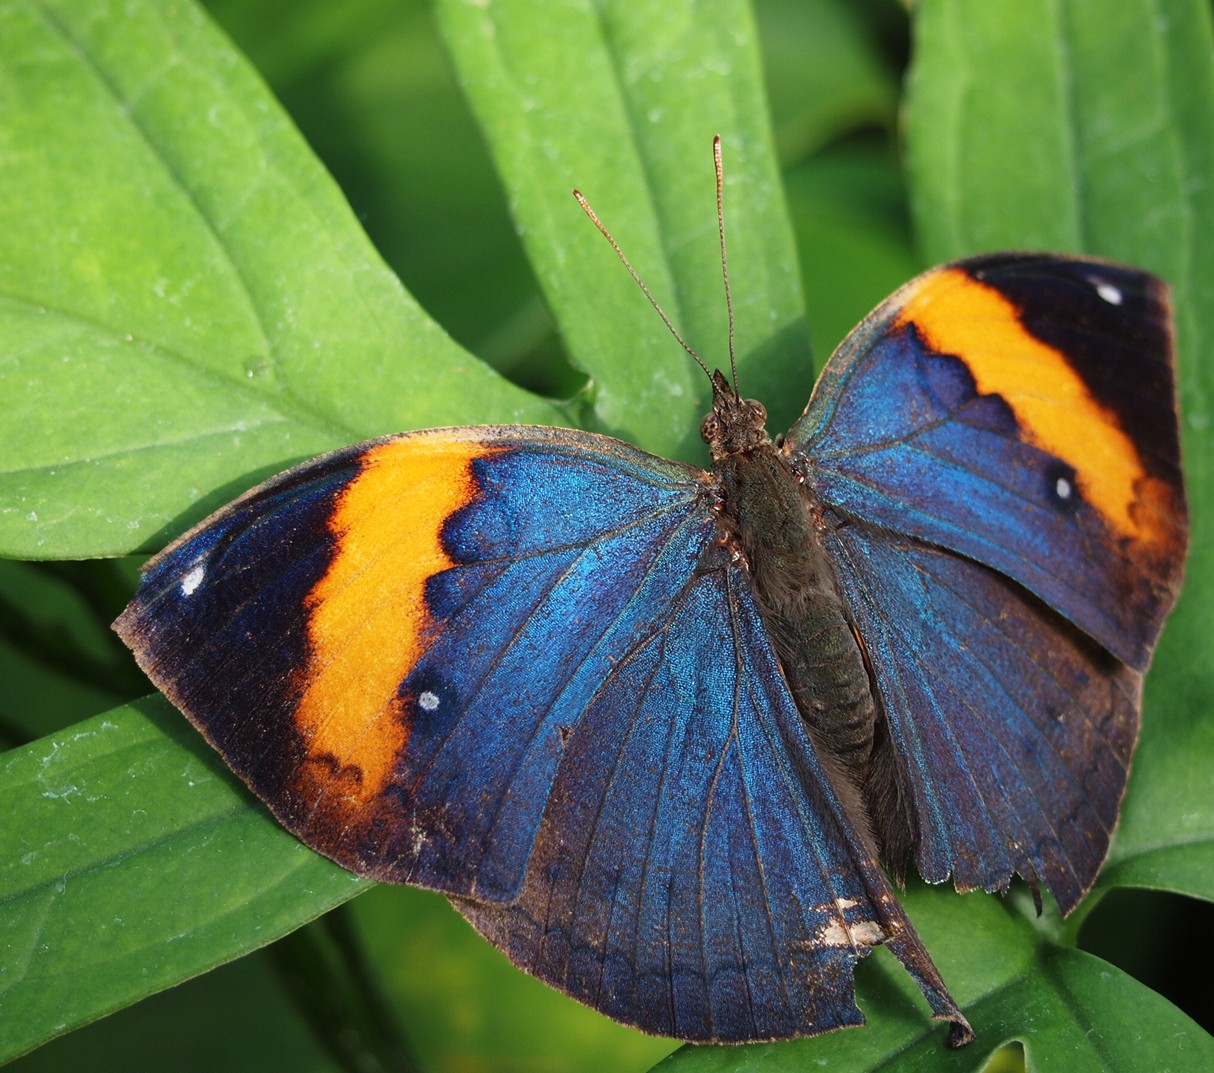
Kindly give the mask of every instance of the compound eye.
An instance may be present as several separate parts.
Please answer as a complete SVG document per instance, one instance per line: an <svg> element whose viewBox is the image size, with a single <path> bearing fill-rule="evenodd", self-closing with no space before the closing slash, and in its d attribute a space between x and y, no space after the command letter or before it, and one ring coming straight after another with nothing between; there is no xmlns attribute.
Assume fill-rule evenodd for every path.
<svg viewBox="0 0 1214 1073"><path fill-rule="evenodd" d="M719 420L714 412L710 412L702 419L700 427L700 434L703 441L710 445L716 441L720 434L720 424Z"/></svg>
<svg viewBox="0 0 1214 1073"><path fill-rule="evenodd" d="M762 403L757 400L746 400L746 405L750 413L758 424L766 423L767 415L766 410Z"/></svg>

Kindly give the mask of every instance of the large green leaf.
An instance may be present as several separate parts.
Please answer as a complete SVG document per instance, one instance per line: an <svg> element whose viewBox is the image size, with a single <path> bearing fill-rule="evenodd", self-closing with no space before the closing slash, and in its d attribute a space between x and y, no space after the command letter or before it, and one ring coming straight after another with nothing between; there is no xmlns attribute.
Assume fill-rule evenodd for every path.
<svg viewBox="0 0 1214 1073"><path fill-rule="evenodd" d="M247 1073L288 1070L292 1073L349 1073L317 1048L307 1020L291 1002L272 966L271 949L225 965L78 1031L69 1033L6 1066L7 1073L93 1073L116 1068L134 1071L171 1070L175 1073Z"/></svg>
<svg viewBox="0 0 1214 1073"><path fill-rule="evenodd" d="M0 172L0 331L5 341L0 368L7 395L0 413L0 442L7 444L0 480L0 548L12 556L44 558L112 554L148 546L283 464L353 440L420 424L555 419L557 412L501 380L452 343L403 291L366 239L339 192L249 67L188 2L12 2L0 5L0 124L5 163Z"/></svg>
<svg viewBox="0 0 1214 1073"><path fill-rule="evenodd" d="M658 5L618 2L515 0L482 5L440 0L435 9L459 75L489 143L535 271L576 364L593 375L594 424L661 453L703 458L697 427L708 398L707 380L671 341L590 223L571 221L570 185L582 189L687 341L711 366L727 364L725 306L716 247L711 141L716 132L724 138L731 271L742 382L747 392L771 401L775 426L789 424L808 398L811 372L796 264L766 116L753 19L743 0L730 0L707 7L684 0Z"/></svg>
<svg viewBox="0 0 1214 1073"><path fill-rule="evenodd" d="M267 79L313 149L335 177L380 252L410 292L459 341L496 368L561 398L574 393L580 379L569 369L506 208L505 197L424 0L258 0L207 0L207 7Z"/></svg>
<svg viewBox="0 0 1214 1073"><path fill-rule="evenodd" d="M368 884L306 849L284 830L234 782L220 760L162 698L158 697L90 719L60 734L0 756L0 949L0 1062L47 1039L271 941L357 893Z"/></svg>

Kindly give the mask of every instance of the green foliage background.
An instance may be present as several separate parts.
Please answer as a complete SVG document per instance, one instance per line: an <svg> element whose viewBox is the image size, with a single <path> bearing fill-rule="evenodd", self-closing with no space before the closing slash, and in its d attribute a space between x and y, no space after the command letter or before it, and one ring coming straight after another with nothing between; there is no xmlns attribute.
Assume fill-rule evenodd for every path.
<svg viewBox="0 0 1214 1073"><path fill-rule="evenodd" d="M106 626L133 590L139 557L260 478L323 449L401 428L459 422L548 421L612 431L653 450L694 459L705 387L568 195L584 189L691 344L720 361L726 332L715 248L710 137L725 137L731 264L743 382L785 427L808 398L813 365L873 304L923 266L984 248L1029 247L1090 252L1152 268L1175 285L1193 543L1186 590L1148 680L1144 733L1118 838L1095 892L1071 919L1033 918L1021 891L1005 900L911 886L906 904L980 1039L969 1051L949 1055L903 971L880 951L857 974L870 1028L782 1046L679 1050L662 1069L979 1069L996 1046L1017 1040L1031 1069L1214 1068L1212 1038L1166 999L1074 944L1089 910L1103 952L1166 988L1168 972L1149 956L1195 903L1126 894L1132 888L1214 898L1214 726L1211 722L1211 344L1214 328L1214 50L1206 0L924 0L908 13L886 0L641 1L214 0L206 14L183 0L0 0L0 552L0 786L0 1061L39 1046L12 1068L402 1068L407 1047L427 1070L645 1069L675 1047L609 1023L516 972L433 895L358 882L282 834L165 703L148 691ZM272 941L363 890L366 895L271 947L160 995L154 993Z"/></svg>

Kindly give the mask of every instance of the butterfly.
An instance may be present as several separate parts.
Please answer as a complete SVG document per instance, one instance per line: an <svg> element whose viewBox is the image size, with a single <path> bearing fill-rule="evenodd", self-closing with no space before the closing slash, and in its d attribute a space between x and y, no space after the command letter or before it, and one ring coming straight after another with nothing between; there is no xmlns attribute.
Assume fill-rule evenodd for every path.
<svg viewBox="0 0 1214 1073"><path fill-rule="evenodd" d="M1180 583L1187 540L1167 288L1146 272L1079 257L1002 252L942 265L907 283L869 315L829 359L801 419L772 441L762 407L717 370L701 432L712 457L709 471L656 457L608 436L551 427L480 426L414 431L344 448L285 471L224 507L149 561L135 598L114 625L148 675L290 831L352 872L439 890L518 966L610 1016L649 1032L694 1041L740 1042L808 1036L864 1022L854 998L854 964L879 943L892 949L959 1047L974 1035L895 894L911 864L926 881L1002 893L1018 875L1071 911L1091 885L1109 847L1138 730L1143 673ZM719 141L716 190L724 258Z"/></svg>

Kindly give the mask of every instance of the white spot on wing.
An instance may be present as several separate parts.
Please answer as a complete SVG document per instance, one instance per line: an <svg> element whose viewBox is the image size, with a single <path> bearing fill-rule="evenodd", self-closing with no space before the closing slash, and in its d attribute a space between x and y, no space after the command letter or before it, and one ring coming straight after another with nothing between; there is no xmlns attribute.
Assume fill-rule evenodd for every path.
<svg viewBox="0 0 1214 1073"><path fill-rule="evenodd" d="M1124 296L1121 290L1113 284L1107 281L1097 278L1092 281L1095 287L1096 292L1099 297L1111 305L1118 306L1122 304Z"/></svg>
<svg viewBox="0 0 1214 1073"><path fill-rule="evenodd" d="M418 697L418 705L425 711L432 712L438 709L440 702L438 695L431 691L424 691Z"/></svg>
<svg viewBox="0 0 1214 1073"><path fill-rule="evenodd" d="M879 924L874 921L859 921L851 925L847 925L841 922L833 922L820 929L814 938L819 945L838 947L856 947L878 945L885 939L885 934Z"/></svg>
<svg viewBox="0 0 1214 1073"><path fill-rule="evenodd" d="M885 938L884 932L879 924L874 921L862 921L851 928L851 934L854 941L860 945L873 945L880 944Z"/></svg>
<svg viewBox="0 0 1214 1073"><path fill-rule="evenodd" d="M181 591L182 595L188 597L192 595L202 583L205 577L205 564L199 563L192 568L181 580Z"/></svg>
<svg viewBox="0 0 1214 1073"><path fill-rule="evenodd" d="M1065 477L1058 477L1055 486L1055 493L1060 500L1066 501L1071 498L1073 491L1073 487L1070 481Z"/></svg>

